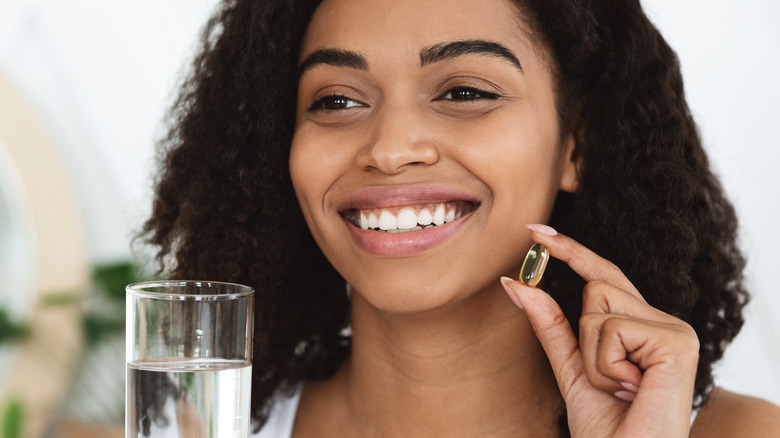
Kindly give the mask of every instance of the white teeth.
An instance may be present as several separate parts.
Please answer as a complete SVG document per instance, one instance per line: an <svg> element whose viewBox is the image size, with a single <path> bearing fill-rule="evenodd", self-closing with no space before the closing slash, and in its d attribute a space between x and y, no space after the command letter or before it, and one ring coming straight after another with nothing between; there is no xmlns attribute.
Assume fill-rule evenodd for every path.
<svg viewBox="0 0 780 438"><path fill-rule="evenodd" d="M445 207L442 205L438 205L433 215L432 219L432 223L436 225L442 225L445 221Z"/></svg>
<svg viewBox="0 0 780 438"><path fill-rule="evenodd" d="M375 213L370 213L368 217L368 228L375 228L373 229L379 228L379 220Z"/></svg>
<svg viewBox="0 0 780 438"><path fill-rule="evenodd" d="M429 225L433 222L433 218L429 210L430 209L424 208L418 213L417 218L417 223L423 226L425 226Z"/></svg>
<svg viewBox="0 0 780 438"><path fill-rule="evenodd" d="M444 218L445 223L454 221L456 219L455 216L455 210L450 210L446 212L445 219Z"/></svg>
<svg viewBox="0 0 780 438"><path fill-rule="evenodd" d="M393 214L386 210L381 212L379 219L379 229L383 230L387 230L394 229L398 228L398 223L397 219Z"/></svg>
<svg viewBox="0 0 780 438"><path fill-rule="evenodd" d="M369 229L380 230L394 233L420 230L444 224L458 219L464 215L456 203L441 203L434 205L413 207L413 206L400 208L395 214L389 210L369 210L359 211L354 220L355 225L365 230Z"/></svg>
<svg viewBox="0 0 780 438"><path fill-rule="evenodd" d="M402 209L399 213L397 219L397 229L410 229L416 227L418 222L417 216L413 210L409 209Z"/></svg>

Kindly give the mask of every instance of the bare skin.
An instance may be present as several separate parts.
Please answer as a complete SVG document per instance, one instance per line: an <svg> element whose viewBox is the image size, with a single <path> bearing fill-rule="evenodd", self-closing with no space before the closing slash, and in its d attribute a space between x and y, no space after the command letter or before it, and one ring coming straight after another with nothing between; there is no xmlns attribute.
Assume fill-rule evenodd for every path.
<svg viewBox="0 0 780 438"><path fill-rule="evenodd" d="M532 333L526 322L510 313L497 309L495 318L485 324L479 321L451 321L456 325L443 329L434 321L400 321L392 327L368 328L363 321L355 321L355 350L349 361L334 378L326 382L307 384L301 403L299 420L295 427L295 436L393 436L416 437L445 436L554 436L551 432L560 398L538 342L530 336L517 336ZM424 345L419 340L420 334L437 330ZM511 303L504 301L502 307L512 309ZM357 302L356 308L366 304ZM525 327L516 327L518 321ZM530 344L522 346L524 340Z"/></svg>
<svg viewBox="0 0 780 438"><path fill-rule="evenodd" d="M728 391L721 388L715 388L707 405L702 409L693 425L690 437L695 438L704 438L708 437L717 438L742 437L773 437L780 436L780 407L765 400Z"/></svg>
<svg viewBox="0 0 780 438"><path fill-rule="evenodd" d="M574 437L687 437L699 343L689 325L648 305L641 294L613 264L566 237L541 228L531 232L524 224L546 222L557 192L577 190L576 165L571 161L572 135L560 136L551 70L517 17L516 7L506 0L363 1L325 0L315 14L307 30L300 59L306 66L299 82L297 120L290 158L291 177L305 218L322 251L352 287L353 354L329 381L306 383L294 426L294 437L431 437L534 437L557 436L556 420L563 404L567 408L570 428ZM589 283L583 292L585 304L580 339L575 338L558 305L546 293L511 281L502 286L498 277L517 274L526 250L533 241L547 244L552 256L565 261ZM740 429L761 437L779 420L755 419L779 408L718 391L698 419L692 435ZM417 210L423 205L458 204L467 205L464 217L433 230L409 231L397 239L382 231L362 228L355 212ZM435 49L465 40L469 50L442 57Z"/></svg>

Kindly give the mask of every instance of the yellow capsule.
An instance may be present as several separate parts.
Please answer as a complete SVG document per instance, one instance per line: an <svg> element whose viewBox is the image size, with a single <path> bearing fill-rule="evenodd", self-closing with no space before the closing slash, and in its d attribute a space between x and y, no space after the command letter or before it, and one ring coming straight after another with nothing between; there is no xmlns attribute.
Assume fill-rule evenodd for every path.
<svg viewBox="0 0 780 438"><path fill-rule="evenodd" d="M531 287L535 287L541 280L545 270L549 257L549 253L548 248L544 245L539 243L535 243L528 252L521 268L520 275L520 281Z"/></svg>

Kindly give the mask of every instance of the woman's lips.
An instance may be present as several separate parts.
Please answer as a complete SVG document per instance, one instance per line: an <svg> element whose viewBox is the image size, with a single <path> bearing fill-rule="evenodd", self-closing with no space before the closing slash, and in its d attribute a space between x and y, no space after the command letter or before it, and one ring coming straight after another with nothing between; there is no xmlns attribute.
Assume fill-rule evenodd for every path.
<svg viewBox="0 0 780 438"><path fill-rule="evenodd" d="M479 206L476 198L456 190L434 186L403 186L399 187L374 187L363 190L347 198L339 212L345 221L356 244L363 250L371 254L388 257L404 257L414 255L432 248L448 240Z"/></svg>
<svg viewBox="0 0 780 438"><path fill-rule="evenodd" d="M478 204L479 199L460 190L432 185L408 185L406 186L378 186L365 188L346 197L338 206L339 211L343 212L352 209L370 209L387 208L462 201Z"/></svg>
<svg viewBox="0 0 780 438"><path fill-rule="evenodd" d="M472 217L470 213L451 222L438 226L412 231L396 233L358 228L350 222L345 222L357 246L366 252L374 255L388 257L408 257L425 251L435 247L448 240L465 221Z"/></svg>

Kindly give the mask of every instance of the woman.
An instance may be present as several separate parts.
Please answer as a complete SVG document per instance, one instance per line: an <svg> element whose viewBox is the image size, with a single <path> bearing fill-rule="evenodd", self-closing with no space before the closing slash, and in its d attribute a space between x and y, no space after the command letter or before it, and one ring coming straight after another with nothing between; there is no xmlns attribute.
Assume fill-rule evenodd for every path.
<svg viewBox="0 0 780 438"><path fill-rule="evenodd" d="M740 329L746 299L733 210L711 172L685 101L677 59L635 1L497 0L261 2L228 1L204 34L204 49L176 107L152 216L144 230L171 276L244 282L258 288L252 411L263 436L688 436L762 436L779 427L777 406L713 388L712 366ZM537 290L503 277L515 277L532 242L547 244L554 259Z"/></svg>

